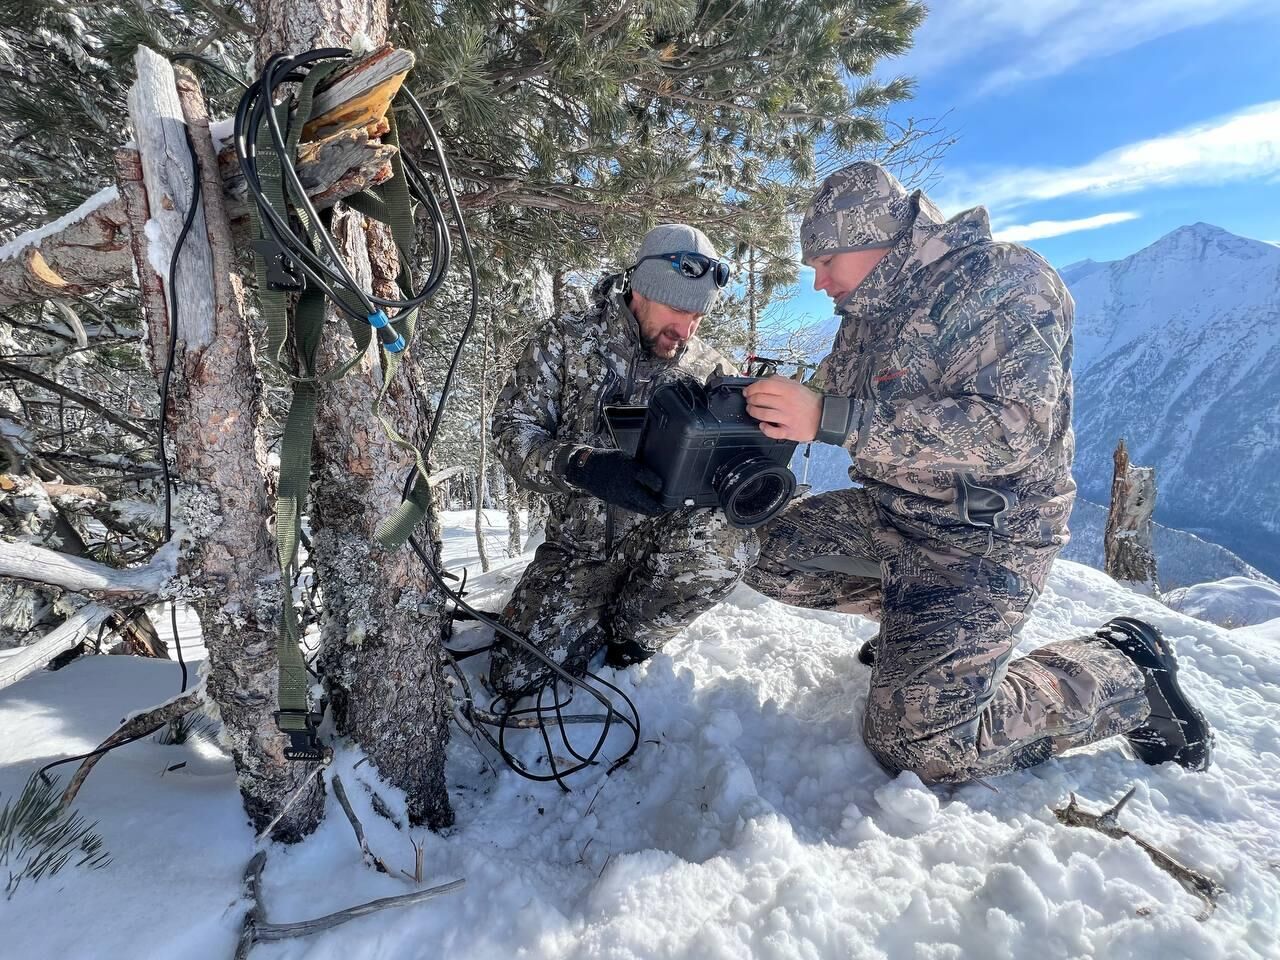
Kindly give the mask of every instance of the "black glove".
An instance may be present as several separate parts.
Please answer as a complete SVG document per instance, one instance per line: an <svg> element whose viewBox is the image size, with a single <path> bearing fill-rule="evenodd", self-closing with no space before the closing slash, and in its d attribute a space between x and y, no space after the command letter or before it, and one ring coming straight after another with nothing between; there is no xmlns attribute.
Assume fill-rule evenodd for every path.
<svg viewBox="0 0 1280 960"><path fill-rule="evenodd" d="M622 450L581 447L570 455L564 467L564 479L571 485L583 490L600 499L633 512L653 516L667 512L655 496L662 488L662 479Z"/></svg>

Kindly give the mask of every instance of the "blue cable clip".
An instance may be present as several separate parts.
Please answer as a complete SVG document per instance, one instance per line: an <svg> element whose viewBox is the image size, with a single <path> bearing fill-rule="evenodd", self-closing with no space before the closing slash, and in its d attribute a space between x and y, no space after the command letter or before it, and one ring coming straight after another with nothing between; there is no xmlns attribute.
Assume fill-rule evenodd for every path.
<svg viewBox="0 0 1280 960"><path fill-rule="evenodd" d="M385 349L391 353L399 353L406 349L406 343L403 337L396 332L390 325L390 321L385 312L379 309L367 318L370 325L376 330Z"/></svg>

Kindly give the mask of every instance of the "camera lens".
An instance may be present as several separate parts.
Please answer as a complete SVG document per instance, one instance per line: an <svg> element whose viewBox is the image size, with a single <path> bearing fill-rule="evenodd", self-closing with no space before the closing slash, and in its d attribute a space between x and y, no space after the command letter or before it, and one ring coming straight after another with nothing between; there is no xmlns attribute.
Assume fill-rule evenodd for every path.
<svg viewBox="0 0 1280 960"><path fill-rule="evenodd" d="M739 528L748 528L761 525L776 516L790 500L796 485L795 477L786 466L764 457L748 457L728 464L718 472L713 481L722 508L730 525Z"/></svg>

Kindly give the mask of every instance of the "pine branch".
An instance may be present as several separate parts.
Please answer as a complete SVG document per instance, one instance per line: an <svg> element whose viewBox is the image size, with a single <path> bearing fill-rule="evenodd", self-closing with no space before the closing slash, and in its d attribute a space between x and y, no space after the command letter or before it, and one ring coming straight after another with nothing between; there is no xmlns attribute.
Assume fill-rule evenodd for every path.
<svg viewBox="0 0 1280 960"><path fill-rule="evenodd" d="M150 443L153 439L153 431L138 425L108 409L102 404L74 390L15 364L0 359L0 373L25 381L51 393L70 399L78 405L93 412L119 428Z"/></svg>

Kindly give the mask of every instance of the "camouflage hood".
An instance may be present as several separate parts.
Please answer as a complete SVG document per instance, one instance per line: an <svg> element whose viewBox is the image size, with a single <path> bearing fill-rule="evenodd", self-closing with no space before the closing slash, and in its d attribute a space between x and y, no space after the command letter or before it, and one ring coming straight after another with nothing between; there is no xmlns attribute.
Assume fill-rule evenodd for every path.
<svg viewBox="0 0 1280 960"><path fill-rule="evenodd" d="M923 193L912 194L913 218L875 270L836 306L843 319L830 355L821 364L817 380L826 392L851 397L854 425L844 444L854 458L850 476L867 487L898 524L918 524L920 536L973 541L978 550L993 537L1054 551L1066 541L1066 521L1075 494L1070 472L1074 443L1070 424L1073 303L1057 273L1032 250L992 239L986 210L978 206L947 221Z"/></svg>
<svg viewBox="0 0 1280 960"><path fill-rule="evenodd" d="M941 212L922 191L916 191L910 197L909 227L901 233L885 258L858 286L835 306L838 313L860 313L881 309L891 299L898 284L918 270L929 266L955 252L977 244L992 242L988 212L980 206L965 211L946 221Z"/></svg>

